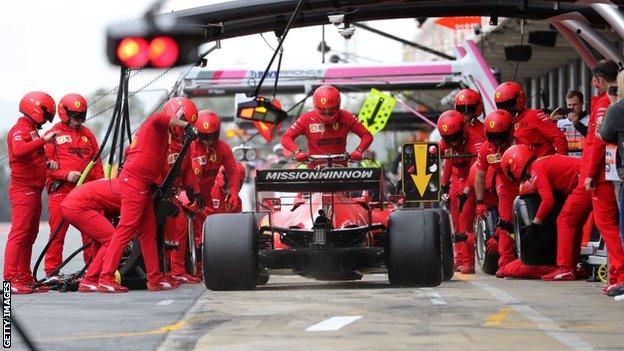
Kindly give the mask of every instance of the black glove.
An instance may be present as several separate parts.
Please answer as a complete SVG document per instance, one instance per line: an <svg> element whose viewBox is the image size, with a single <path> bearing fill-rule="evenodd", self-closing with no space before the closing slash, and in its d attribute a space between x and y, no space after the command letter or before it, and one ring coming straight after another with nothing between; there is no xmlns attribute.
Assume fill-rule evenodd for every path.
<svg viewBox="0 0 624 351"><path fill-rule="evenodd" d="M441 186L441 192L444 194L448 194L450 189L450 185L448 184L446 184Z"/></svg>
<svg viewBox="0 0 624 351"><path fill-rule="evenodd" d="M177 205L176 205L171 201L166 200L162 202L162 206L164 206L166 210L167 216L172 217L177 217L179 213L179 209Z"/></svg>
<svg viewBox="0 0 624 351"><path fill-rule="evenodd" d="M467 194L462 192L463 193L461 193L457 195L458 201L458 209L460 213L462 212L465 204L468 198L468 196Z"/></svg>
<svg viewBox="0 0 624 351"><path fill-rule="evenodd" d="M197 196L196 199L197 205L199 209L199 210L203 210L205 207L205 202L202 196Z"/></svg>
<svg viewBox="0 0 624 351"><path fill-rule="evenodd" d="M192 187L188 187L187 189L186 187L186 194L189 201L189 203L191 203L195 202L196 198L196 194L195 194L193 189Z"/></svg>
<svg viewBox="0 0 624 351"><path fill-rule="evenodd" d="M497 224L496 222L496 227L500 228L508 232L509 233L513 233L514 231L514 227L512 223L505 221L500 218L499 217Z"/></svg>
<svg viewBox="0 0 624 351"><path fill-rule="evenodd" d="M156 197L161 199L164 200L168 199L174 196L176 193L175 189L172 187L165 189L162 188L156 184L152 183L151 185L150 183L150 190L154 193Z"/></svg>
<svg viewBox="0 0 624 351"><path fill-rule="evenodd" d="M184 128L185 136L188 139L193 140L197 138L199 134L199 132L197 128L191 124L187 124Z"/></svg>

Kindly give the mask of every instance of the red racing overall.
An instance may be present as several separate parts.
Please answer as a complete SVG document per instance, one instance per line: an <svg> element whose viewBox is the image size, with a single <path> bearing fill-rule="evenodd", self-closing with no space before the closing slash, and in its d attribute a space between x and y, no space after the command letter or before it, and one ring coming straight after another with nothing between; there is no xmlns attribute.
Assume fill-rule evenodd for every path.
<svg viewBox="0 0 624 351"><path fill-rule="evenodd" d="M4 280L24 284L30 283L33 278L30 267L32 252L32 247L38 234L41 211L41 194L46 180L46 162L44 148L45 140L39 135L34 123L28 117L20 117L15 126L11 128L7 136L9 163L11 171L8 190L8 194L12 211L11 217L12 223L5 250L4 265Z"/></svg>
<svg viewBox="0 0 624 351"><path fill-rule="evenodd" d="M90 129L84 126L75 129L63 122L59 122L52 127L51 131L59 131L53 143L48 143L45 148L47 158L58 162L59 168L53 171L48 171L48 186L49 198L48 202L49 214L50 236L62 221L61 210L61 203L70 191L75 187L76 183L67 181L67 177L70 171L82 172L95 155L99 149L97 141ZM62 262L63 245L69 224L65 223L55 237L45 256L45 271L47 275ZM85 181L99 179L104 177L101 161L98 160L89 173ZM82 252L86 263L90 257L90 247ZM88 241L88 237L82 234L83 245Z"/></svg>
<svg viewBox="0 0 624 351"><path fill-rule="evenodd" d="M171 200L175 206L179 209L177 217L166 217L165 237L168 241L178 242L178 250L171 250L170 259L170 270L172 275L177 276L181 276L185 274L185 265L187 238L187 226L186 217L182 207L177 200ZM199 194L200 192L192 166L192 150L190 147L180 168L180 173L174 182L174 187L181 189L192 188L195 194ZM177 159L182 147L182 143L170 136L166 163L161 176L163 181L166 176Z"/></svg>
<svg viewBox="0 0 624 351"><path fill-rule="evenodd" d="M147 271L147 277L148 283L156 284L164 278L159 266L156 244L156 225L155 216L150 188L150 184L154 183L161 173L166 161L168 145L167 140L170 117L163 112L157 112L148 117L137 133L127 152L127 157L119 177L121 198L120 221L112 237L108 251L104 259L103 267L100 276L100 284L113 281L114 275L126 246L140 228L139 236L144 261Z"/></svg>
<svg viewBox="0 0 624 351"><path fill-rule="evenodd" d="M299 135L304 135L307 140L308 154L315 155L342 154L346 152L347 135L352 132L360 137L360 142L357 148L361 153L369 147L373 140L372 134L348 111L341 109L337 118L334 122L325 124L321 119L316 111L310 111L301 115L282 137L281 142L285 149L293 153L299 149L294 141ZM310 167L314 167L317 163L313 162Z"/></svg>
<svg viewBox="0 0 624 351"><path fill-rule="evenodd" d="M461 270L465 272L474 270L474 246L475 242L473 224L475 216L475 197L474 192L470 193L460 214L458 206L458 196L463 192L471 167L476 161L476 157L469 158L450 158L445 160L441 184L450 184L449 195L449 204L451 217L456 233L461 236L456 236L455 248L456 247L457 262L465 268ZM485 139L476 133L465 132L465 136L464 143L457 148L452 148L446 144L443 139L440 143L440 148L441 154L445 156L473 154L477 155L480 148ZM460 234L466 234L465 238Z"/></svg>
<svg viewBox="0 0 624 351"><path fill-rule="evenodd" d="M67 195L61 204L62 216L67 222L78 229L91 240L93 258L83 279L91 284L96 285L101 272L104 258L108 249L110 241L115 229L109 219L119 214L121 202L120 178L102 179L90 182L74 189Z"/></svg>
<svg viewBox="0 0 624 351"><path fill-rule="evenodd" d="M194 220L195 238L197 246L202 243L203 234L201 229L212 204L212 190L215 185L215 181L221 167L223 166L228 178L233 180L229 182L229 193L238 196L239 190L240 178L236 167L236 163L230 146L226 143L220 140L216 140L212 146L205 145L200 141L193 142L193 162L195 170L195 175L199 177L199 188L206 204L206 208L204 212L197 215Z"/></svg>

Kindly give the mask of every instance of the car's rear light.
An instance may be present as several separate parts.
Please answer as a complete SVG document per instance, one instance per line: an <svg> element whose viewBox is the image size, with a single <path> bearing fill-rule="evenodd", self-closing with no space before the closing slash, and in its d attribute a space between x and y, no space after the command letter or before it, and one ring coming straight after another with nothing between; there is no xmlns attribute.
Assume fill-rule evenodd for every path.
<svg viewBox="0 0 624 351"><path fill-rule="evenodd" d="M324 245L326 244L326 240L327 230L325 227L315 227L314 230L314 237L313 241L315 245Z"/></svg>

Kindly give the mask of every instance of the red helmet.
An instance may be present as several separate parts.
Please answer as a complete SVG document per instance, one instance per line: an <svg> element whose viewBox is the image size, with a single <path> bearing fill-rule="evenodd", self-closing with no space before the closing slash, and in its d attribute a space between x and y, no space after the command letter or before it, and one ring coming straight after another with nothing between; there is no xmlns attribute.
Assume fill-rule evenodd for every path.
<svg viewBox="0 0 624 351"><path fill-rule="evenodd" d="M501 84L496 88L494 98L497 108L506 110L513 114L523 110L526 106L526 96L522 88L519 84L515 82L509 81Z"/></svg>
<svg viewBox="0 0 624 351"><path fill-rule="evenodd" d="M171 117L179 118L189 123L194 124L197 119L198 115L197 107L195 105L190 99L183 97L174 97L166 102L163 108L164 113Z"/></svg>
<svg viewBox="0 0 624 351"><path fill-rule="evenodd" d="M464 139L464 131L465 119L461 113L457 111L453 110L449 110L442 113L439 118L437 124L439 132L443 140L448 143L453 143Z"/></svg>
<svg viewBox="0 0 624 351"><path fill-rule="evenodd" d="M484 121L484 127L486 135L487 140L494 143L499 142L506 142L510 140L512 129L512 116L507 110L498 109L489 113L486 117Z"/></svg>
<svg viewBox="0 0 624 351"><path fill-rule="evenodd" d="M55 113L56 115L56 105L52 97L44 92L36 91L26 94L21 100L19 106L19 111L32 120L39 126L44 124L47 121L52 123Z"/></svg>
<svg viewBox="0 0 624 351"><path fill-rule="evenodd" d="M519 182L527 178L526 172L530 164L536 157L530 149L525 145L513 145L503 153L501 160L501 167L505 175L514 182Z"/></svg>
<svg viewBox="0 0 624 351"><path fill-rule="evenodd" d="M199 116L195 124L199 131L199 139L206 141L211 141L219 139L220 127L220 119L218 115L213 111L207 110L200 110L198 114Z"/></svg>
<svg viewBox="0 0 624 351"><path fill-rule="evenodd" d="M334 87L330 85L323 85L315 90L313 97L314 108L323 122L328 123L334 122L338 118L341 103L340 92Z"/></svg>
<svg viewBox="0 0 624 351"><path fill-rule="evenodd" d="M85 98L81 95L71 93L73 94L68 94L62 97L58 105L58 113L60 118L63 123L68 123L70 118L74 118L84 122L86 118L87 110L87 102Z"/></svg>
<svg viewBox="0 0 624 351"><path fill-rule="evenodd" d="M469 119L475 118L479 116L483 113L483 103L480 95L477 91L470 89L463 89L455 96L454 103L454 109L460 112L469 116Z"/></svg>

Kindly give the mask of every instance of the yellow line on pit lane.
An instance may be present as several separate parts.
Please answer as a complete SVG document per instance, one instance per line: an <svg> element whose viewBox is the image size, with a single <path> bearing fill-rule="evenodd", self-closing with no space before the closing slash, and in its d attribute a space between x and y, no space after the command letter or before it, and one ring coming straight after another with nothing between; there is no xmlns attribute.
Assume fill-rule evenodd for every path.
<svg viewBox="0 0 624 351"><path fill-rule="evenodd" d="M504 321L507 317L513 310L512 308L507 307L501 309L497 312L493 314L486 320L485 325L490 327L502 325Z"/></svg>
<svg viewBox="0 0 624 351"><path fill-rule="evenodd" d="M191 324L204 319L205 318L192 318L194 319L183 320L152 330L133 332L110 333L104 334L99 334L76 336L61 337L41 339L36 340L36 342L53 342L62 341L85 340L109 338L134 337L141 336L163 334L179 330Z"/></svg>

